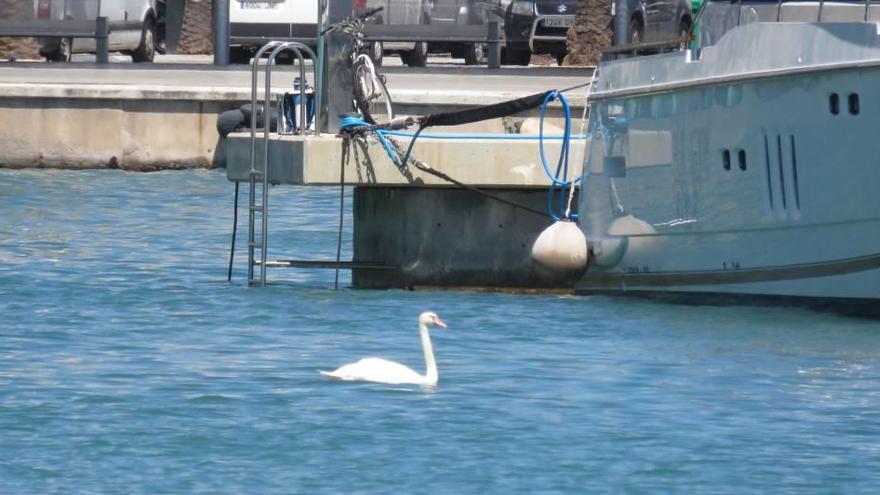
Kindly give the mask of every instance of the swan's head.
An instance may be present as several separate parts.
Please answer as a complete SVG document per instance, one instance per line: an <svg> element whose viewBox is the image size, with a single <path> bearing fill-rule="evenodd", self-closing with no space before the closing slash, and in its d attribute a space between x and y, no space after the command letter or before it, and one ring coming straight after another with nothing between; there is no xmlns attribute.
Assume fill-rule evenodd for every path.
<svg viewBox="0 0 880 495"><path fill-rule="evenodd" d="M419 324L427 326L438 326L443 328L447 328L447 325L441 320L439 318L435 312L427 311L422 313L419 317Z"/></svg>

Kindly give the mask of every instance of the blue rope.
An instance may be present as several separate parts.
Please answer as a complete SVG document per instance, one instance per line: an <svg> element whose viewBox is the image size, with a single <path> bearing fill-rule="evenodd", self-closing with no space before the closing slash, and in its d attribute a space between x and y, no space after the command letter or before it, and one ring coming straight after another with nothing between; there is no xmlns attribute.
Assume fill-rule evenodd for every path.
<svg viewBox="0 0 880 495"><path fill-rule="evenodd" d="M560 220L566 209L567 190L573 188L576 183L580 182L580 178L568 181L568 163L571 134L571 109L566 97L561 93L554 91L546 96L540 110L539 147L541 161L545 172L551 180L551 185L548 190L547 201L547 212L554 221ZM564 131L561 148L555 172L551 172L544 150L544 124L546 117L546 111L550 103L557 98L562 105L565 119ZM559 193L558 216L553 206L554 199L557 189ZM574 221L578 218L577 214L572 214L567 218Z"/></svg>
<svg viewBox="0 0 880 495"><path fill-rule="evenodd" d="M365 126L369 126L369 124L360 117L347 116L344 117L340 126L340 131L345 130L352 127Z"/></svg>
<svg viewBox="0 0 880 495"><path fill-rule="evenodd" d="M420 138L435 139L476 139L499 140L533 140L540 139L540 135L520 134L457 134L453 133L447 134L433 134L423 133L419 135ZM408 132L385 130L376 130L389 136L406 137L412 137L416 134ZM560 135L558 136L543 136L547 140L564 140L566 136ZM571 137L578 138L585 138L585 135Z"/></svg>
<svg viewBox="0 0 880 495"><path fill-rule="evenodd" d="M540 110L540 123L538 136L540 157L543 169L552 182L547 194L547 212L554 221L560 220L566 208L567 193L581 180L581 177L568 181L568 162L571 138L571 112L568 100L561 92L553 91L546 96ZM546 117L546 111L550 103L555 100L559 100L562 105L564 116L564 131L562 136L544 136L544 124ZM430 139L478 139L501 140L534 140L535 136L531 135L511 134L418 134L422 137ZM415 137L416 134L412 133L382 129L374 129L375 134L391 160L398 167L402 166L398 157L386 136ZM550 170L545 153L544 146L544 140L563 140L555 172ZM340 131L358 127L371 127L360 117L344 117L340 126ZM559 191L558 208L559 215L554 211L553 204L557 190ZM578 214L569 214L568 220L578 220ZM587 136L574 136L579 139Z"/></svg>

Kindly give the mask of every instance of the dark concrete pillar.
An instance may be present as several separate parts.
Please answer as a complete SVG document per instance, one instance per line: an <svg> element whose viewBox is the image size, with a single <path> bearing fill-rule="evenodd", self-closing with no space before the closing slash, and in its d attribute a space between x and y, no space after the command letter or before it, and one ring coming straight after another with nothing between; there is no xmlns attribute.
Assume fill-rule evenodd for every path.
<svg viewBox="0 0 880 495"><path fill-rule="evenodd" d="M422 286L520 288L571 288L581 273L562 273L546 269L532 261L530 254L535 239L552 222L549 217L507 205L470 191L454 188L384 187L356 187L354 193L353 258L355 262L369 262L398 267L391 270L354 269L352 276L353 286L360 288L398 288ZM546 208L546 189L491 189L507 200L541 211Z"/></svg>

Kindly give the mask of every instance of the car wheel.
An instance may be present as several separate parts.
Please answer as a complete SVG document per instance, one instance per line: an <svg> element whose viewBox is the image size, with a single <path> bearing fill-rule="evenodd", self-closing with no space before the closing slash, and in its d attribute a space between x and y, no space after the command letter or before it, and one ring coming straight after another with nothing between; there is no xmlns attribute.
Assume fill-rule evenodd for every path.
<svg viewBox="0 0 880 495"><path fill-rule="evenodd" d="M381 66L383 61L384 53L384 44L380 41L376 41L371 44L368 54L370 58L375 66Z"/></svg>
<svg viewBox="0 0 880 495"><path fill-rule="evenodd" d="M689 43L689 37L691 29L691 21L687 18L685 18L681 21L679 33L679 37L683 40L680 45L680 50L687 50Z"/></svg>
<svg viewBox="0 0 880 495"><path fill-rule="evenodd" d="M635 17L631 19L630 26L630 44L641 44L644 40L644 29L641 22L639 18Z"/></svg>
<svg viewBox="0 0 880 495"><path fill-rule="evenodd" d="M564 60L567 54L565 52L555 53L555 58L557 62L558 66L563 66Z"/></svg>
<svg viewBox="0 0 880 495"><path fill-rule="evenodd" d="M504 65L516 65L525 66L529 65L531 53L528 49L524 50L519 50L508 47L505 47L503 51L502 57Z"/></svg>
<svg viewBox="0 0 880 495"><path fill-rule="evenodd" d="M229 64L249 64L252 57L252 52L248 49L244 47L238 46L234 46L229 48Z"/></svg>
<svg viewBox="0 0 880 495"><path fill-rule="evenodd" d="M427 42L416 42L414 49L410 51L401 53L401 58L404 64L411 67L423 67L426 65L428 52L427 47Z"/></svg>
<svg viewBox="0 0 880 495"><path fill-rule="evenodd" d="M48 62L70 62L72 53L72 38L60 38L57 46L53 51L49 52L41 53Z"/></svg>
<svg viewBox="0 0 880 495"><path fill-rule="evenodd" d="M476 43L467 45L464 51L463 56L466 65L477 65L482 63L484 59L484 47L482 43Z"/></svg>
<svg viewBox="0 0 880 495"><path fill-rule="evenodd" d="M152 62L156 52L156 47L155 42L156 38L155 33L155 23L149 16L144 22L142 30L141 41L137 48L133 51L131 55L133 62L141 63L142 62Z"/></svg>

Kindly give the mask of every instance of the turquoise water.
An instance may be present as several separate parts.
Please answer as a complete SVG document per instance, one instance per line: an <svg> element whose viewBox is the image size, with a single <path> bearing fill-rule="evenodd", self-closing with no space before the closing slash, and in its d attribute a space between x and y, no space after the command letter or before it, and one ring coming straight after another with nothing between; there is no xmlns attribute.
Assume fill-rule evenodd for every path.
<svg viewBox="0 0 880 495"><path fill-rule="evenodd" d="M225 281L233 191L222 172L192 171L137 174L115 171L0 171L0 493L556 493L876 493L880 480L880 323L797 309L668 305L631 299L438 292L332 290L333 271L273 270L269 289L247 289L242 256L232 285ZM272 192L272 257L330 259L335 255L337 190L275 188ZM442 381L436 389L330 382L316 373L372 354L422 366L415 317L425 309L434 309L451 327L433 332Z"/></svg>

